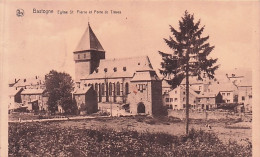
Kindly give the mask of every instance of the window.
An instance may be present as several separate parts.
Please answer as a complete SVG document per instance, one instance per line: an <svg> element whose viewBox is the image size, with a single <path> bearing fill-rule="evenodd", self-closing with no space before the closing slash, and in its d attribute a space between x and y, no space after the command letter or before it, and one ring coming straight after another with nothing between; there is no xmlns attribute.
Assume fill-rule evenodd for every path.
<svg viewBox="0 0 260 157"><path fill-rule="evenodd" d="M116 91L117 95L120 95L120 84L121 83L117 82L116 87Z"/></svg>
<svg viewBox="0 0 260 157"><path fill-rule="evenodd" d="M115 66L113 70L114 70L115 73L117 70L117 68Z"/></svg>
<svg viewBox="0 0 260 157"><path fill-rule="evenodd" d="M166 102L169 102L169 98L166 98Z"/></svg>
<svg viewBox="0 0 260 157"><path fill-rule="evenodd" d="M175 94L177 94L177 90L176 89Z"/></svg>
<svg viewBox="0 0 260 157"><path fill-rule="evenodd" d="M123 67L123 71L126 71L126 67Z"/></svg>
<svg viewBox="0 0 260 157"><path fill-rule="evenodd" d="M229 101L231 100L227 100L227 103L231 102Z"/></svg>
<svg viewBox="0 0 260 157"><path fill-rule="evenodd" d="M225 96L225 93L222 93L222 96Z"/></svg>
<svg viewBox="0 0 260 157"><path fill-rule="evenodd" d="M182 93L185 95L185 92Z"/></svg>
<svg viewBox="0 0 260 157"><path fill-rule="evenodd" d="M249 99L252 99L252 95L249 95Z"/></svg>
<svg viewBox="0 0 260 157"><path fill-rule="evenodd" d="M245 99L245 96L242 96L242 101L246 100Z"/></svg>
<svg viewBox="0 0 260 157"><path fill-rule="evenodd" d="M201 102L201 99L198 99L198 102Z"/></svg>
<svg viewBox="0 0 260 157"><path fill-rule="evenodd" d="M112 83L110 81L109 86L109 95L112 96Z"/></svg>
<svg viewBox="0 0 260 157"><path fill-rule="evenodd" d="M170 98L170 102L173 102L173 98Z"/></svg>
<svg viewBox="0 0 260 157"><path fill-rule="evenodd" d="M185 106L187 105L183 104L183 108L187 107Z"/></svg>
<svg viewBox="0 0 260 157"><path fill-rule="evenodd" d="M185 101L185 97L183 97L183 103Z"/></svg>
<svg viewBox="0 0 260 157"><path fill-rule="evenodd" d="M138 91L142 92L144 92L142 91L146 89L146 85L144 84L138 84Z"/></svg>
<svg viewBox="0 0 260 157"><path fill-rule="evenodd" d="M78 54L78 59L80 59L80 54Z"/></svg>
<svg viewBox="0 0 260 157"><path fill-rule="evenodd" d="M86 54L84 54L84 58L86 58Z"/></svg>
<svg viewBox="0 0 260 157"><path fill-rule="evenodd" d="M98 84L96 82L95 86L95 90L98 91Z"/></svg>
<svg viewBox="0 0 260 157"><path fill-rule="evenodd" d="M106 68L104 68L104 72L107 72L109 70Z"/></svg>
<svg viewBox="0 0 260 157"><path fill-rule="evenodd" d="M101 88L101 93L104 97L105 93L105 85L106 84L102 83Z"/></svg>
<svg viewBox="0 0 260 157"><path fill-rule="evenodd" d="M202 86L199 86L199 90L203 89L202 88Z"/></svg>
<svg viewBox="0 0 260 157"><path fill-rule="evenodd" d="M227 96L230 96L230 93L227 93Z"/></svg>
<svg viewBox="0 0 260 157"><path fill-rule="evenodd" d="M174 102L177 102L178 99L176 98L174 98Z"/></svg>
<svg viewBox="0 0 260 157"><path fill-rule="evenodd" d="M129 84L127 82L125 85L125 94L128 94L129 92Z"/></svg>

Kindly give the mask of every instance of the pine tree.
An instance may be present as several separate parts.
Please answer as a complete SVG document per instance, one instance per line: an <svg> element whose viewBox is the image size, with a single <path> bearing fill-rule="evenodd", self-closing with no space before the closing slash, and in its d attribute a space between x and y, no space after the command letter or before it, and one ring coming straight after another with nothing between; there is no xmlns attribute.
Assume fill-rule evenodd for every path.
<svg viewBox="0 0 260 157"><path fill-rule="evenodd" d="M211 46L207 41L210 36L202 37L203 29L204 31L205 26L200 28L200 19L194 24L194 15L189 14L186 10L184 15L179 22L179 31L174 28L170 25L170 29L173 36L169 36L169 40L164 38L165 43L174 51L171 53L166 53L159 51L159 53L162 57L161 67L160 72L164 76L166 81L173 87L171 88L175 88L186 78L186 132L188 135L189 127L189 76L196 76L200 80L204 79L202 77L203 72L207 73L208 78L213 79L216 70L218 69L219 65L215 65L218 59L213 59L208 57L210 53L214 48L214 46Z"/></svg>

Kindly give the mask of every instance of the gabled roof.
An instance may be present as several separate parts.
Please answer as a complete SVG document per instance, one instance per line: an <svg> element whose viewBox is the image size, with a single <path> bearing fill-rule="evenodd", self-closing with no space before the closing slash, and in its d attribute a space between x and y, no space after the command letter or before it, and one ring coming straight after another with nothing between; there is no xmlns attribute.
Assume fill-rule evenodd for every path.
<svg viewBox="0 0 260 157"><path fill-rule="evenodd" d="M103 47L102 46L94 33L91 27L90 28L90 24L88 22L88 26L86 30L81 38L81 39L75 51L74 52L84 51L89 50L104 51Z"/></svg>
<svg viewBox="0 0 260 157"><path fill-rule="evenodd" d="M162 82L162 88L171 88L171 84L170 86L167 81L163 79Z"/></svg>
<svg viewBox="0 0 260 157"><path fill-rule="evenodd" d="M203 81L202 80L198 80L197 77L189 77L189 83L190 85L197 84L203 84ZM181 85L186 85L186 79L184 78L181 83Z"/></svg>
<svg viewBox="0 0 260 157"><path fill-rule="evenodd" d="M32 95L36 95L43 94L44 90L42 89L25 89L20 93L23 95L27 95L25 94Z"/></svg>
<svg viewBox="0 0 260 157"><path fill-rule="evenodd" d="M221 83L217 84L219 83L214 83L209 86L210 91L214 94L218 94L218 92L226 92L230 91L228 92L233 92L237 90L237 88L234 84L230 82L225 82L227 83Z"/></svg>
<svg viewBox="0 0 260 157"><path fill-rule="evenodd" d="M245 77L242 81L237 84L238 87L252 87L252 80L249 78Z"/></svg>
<svg viewBox="0 0 260 157"><path fill-rule="evenodd" d="M20 79L18 81L14 86L15 87L21 87L33 85L38 85L45 84L45 78L43 77L37 76L37 78L35 77Z"/></svg>
<svg viewBox="0 0 260 157"><path fill-rule="evenodd" d="M217 96L213 93L211 92L209 93L201 93L197 96L200 98L211 98Z"/></svg>
<svg viewBox="0 0 260 157"><path fill-rule="evenodd" d="M73 94L77 95L86 94L91 87L92 86L87 86L89 87L77 88L73 91Z"/></svg>
<svg viewBox="0 0 260 157"><path fill-rule="evenodd" d="M147 70L145 71L137 71L134 76L132 80L130 81L151 81L160 80L155 71L153 70Z"/></svg>
<svg viewBox="0 0 260 157"><path fill-rule="evenodd" d="M9 87L8 93L9 91L9 96L15 96L17 93L22 91L24 89L22 88L16 90L16 88Z"/></svg>
<svg viewBox="0 0 260 157"><path fill-rule="evenodd" d="M122 58L112 59L100 60L100 64L96 71L95 71L91 74L85 78L80 78L83 79L93 79L102 78L100 79L108 78L112 78L129 77L129 78L133 77L133 76L136 71L140 71L153 70L149 59L148 56L142 56L140 57ZM105 71L106 69L106 73Z"/></svg>

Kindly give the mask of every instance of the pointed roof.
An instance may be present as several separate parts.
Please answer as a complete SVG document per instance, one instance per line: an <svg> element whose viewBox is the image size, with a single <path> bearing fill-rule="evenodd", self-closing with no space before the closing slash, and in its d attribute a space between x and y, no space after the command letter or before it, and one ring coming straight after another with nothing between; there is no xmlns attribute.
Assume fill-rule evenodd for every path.
<svg viewBox="0 0 260 157"><path fill-rule="evenodd" d="M88 26L81 39L75 51L74 52L90 50L103 51L104 51L103 47L102 46L94 33L91 27L90 28L90 24L88 22Z"/></svg>

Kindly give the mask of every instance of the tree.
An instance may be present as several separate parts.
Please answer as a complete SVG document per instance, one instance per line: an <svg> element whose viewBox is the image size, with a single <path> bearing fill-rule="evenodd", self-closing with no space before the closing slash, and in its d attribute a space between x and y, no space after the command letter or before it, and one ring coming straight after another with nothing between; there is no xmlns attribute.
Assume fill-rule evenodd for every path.
<svg viewBox="0 0 260 157"><path fill-rule="evenodd" d="M200 19L194 24L194 15L189 14L186 10L184 15L179 22L179 31L174 28L170 25L170 29L173 36L169 36L169 39L163 39L172 51L174 52L170 53L166 53L159 51L159 53L162 57L161 67L160 72L164 76L166 81L174 88L178 86L186 78L186 132L188 135L189 127L189 76L196 76L200 80L202 80L202 72L205 72L210 79L214 79L215 70L217 70L220 65L215 65L218 59L211 59L213 58L208 59L208 56L215 46L211 46L207 41L210 36L202 37L203 29L204 31L205 26L199 28L200 24Z"/></svg>
<svg viewBox="0 0 260 157"><path fill-rule="evenodd" d="M49 96L48 102L48 108L52 113L56 113L54 112L57 111L58 105L61 105L65 112L65 113L70 114L75 113L76 109L75 105L72 100L72 96L71 93L73 89L73 81L70 75L66 73L63 72L63 73L55 71L56 70L52 70L45 76L46 92L47 92Z"/></svg>

